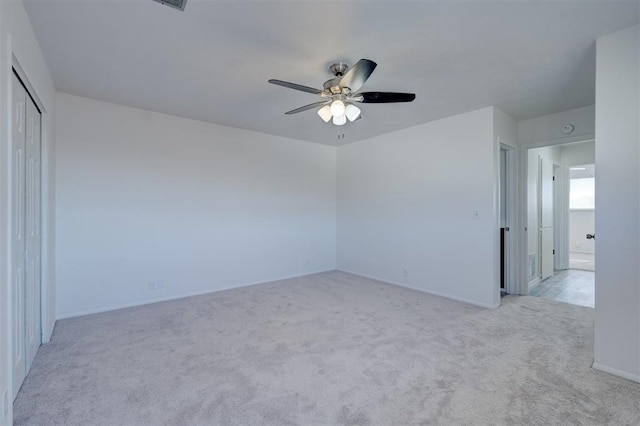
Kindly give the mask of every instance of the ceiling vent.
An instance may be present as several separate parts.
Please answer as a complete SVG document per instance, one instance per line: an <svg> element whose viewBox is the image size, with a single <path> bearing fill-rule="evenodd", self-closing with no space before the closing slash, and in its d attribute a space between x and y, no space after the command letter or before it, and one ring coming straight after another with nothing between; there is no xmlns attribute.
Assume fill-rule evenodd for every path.
<svg viewBox="0 0 640 426"><path fill-rule="evenodd" d="M177 9L181 11L184 11L186 4L187 0L153 0L164 5Z"/></svg>

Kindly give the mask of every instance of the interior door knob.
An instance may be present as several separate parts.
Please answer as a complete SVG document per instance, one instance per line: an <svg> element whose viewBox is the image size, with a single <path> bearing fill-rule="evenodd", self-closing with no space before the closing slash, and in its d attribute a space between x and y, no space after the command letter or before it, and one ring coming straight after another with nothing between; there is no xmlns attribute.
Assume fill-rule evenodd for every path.
<svg viewBox="0 0 640 426"><path fill-rule="evenodd" d="M595 234L586 234L586 238L589 239L595 239Z"/></svg>

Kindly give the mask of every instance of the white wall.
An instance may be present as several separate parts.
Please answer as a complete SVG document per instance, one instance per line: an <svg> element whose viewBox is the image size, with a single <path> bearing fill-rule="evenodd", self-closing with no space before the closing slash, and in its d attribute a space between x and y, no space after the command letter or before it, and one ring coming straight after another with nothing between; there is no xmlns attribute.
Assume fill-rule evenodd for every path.
<svg viewBox="0 0 640 426"><path fill-rule="evenodd" d="M572 252L592 254L595 253L595 241L592 239L587 239L586 234L591 234L595 233L595 210L569 210L569 250Z"/></svg>
<svg viewBox="0 0 640 426"><path fill-rule="evenodd" d="M235 129L58 93L57 202L58 314L60 318L306 274L335 269L336 176L336 148ZM149 281L161 281L164 288L149 290Z"/></svg>
<svg viewBox="0 0 640 426"><path fill-rule="evenodd" d="M485 108L339 147L338 152L338 269L407 286L484 306L496 306L499 302L496 243L498 237L497 220L497 150L493 133L493 108Z"/></svg>
<svg viewBox="0 0 640 426"><path fill-rule="evenodd" d="M15 0L0 1L0 100L0 129L8 129L10 124L11 80L13 57L17 60L41 106L45 109L42 119L43 167L43 275L43 337L46 342L52 333L55 319L53 296L55 291L53 246L54 238L54 192L51 184L55 172L52 154L55 140L55 89L46 64L21 1ZM0 250L3 254L0 259L0 350L0 424L12 424L12 404L5 405L3 394L12 395L10 361L12 350L10 333L11 303L10 273L9 269L11 248L9 238L10 210L9 206L11 182L11 173L8 136L11 132L3 131L0 135Z"/></svg>
<svg viewBox="0 0 640 426"><path fill-rule="evenodd" d="M531 147L558 144L562 144L579 141L592 140L595 132L594 128L595 122L595 105L578 108L549 115L518 121L518 138L520 146L526 146ZM569 134L562 134L562 127L566 124L570 124L574 126L574 130Z"/></svg>
<svg viewBox="0 0 640 426"><path fill-rule="evenodd" d="M499 109L494 107L494 134L495 138L499 139L499 142L514 148L518 147L519 143L518 136L518 123L513 117Z"/></svg>
<svg viewBox="0 0 640 426"><path fill-rule="evenodd" d="M640 42L639 26L629 28L597 39L596 84L596 217L597 241L595 344L595 360L594 367L635 380L640 381L640 186L640 137L639 120L640 85L639 68Z"/></svg>
<svg viewBox="0 0 640 426"><path fill-rule="evenodd" d="M572 166L590 164L595 164L595 141L586 141L588 142L577 143L561 146L561 162L568 166Z"/></svg>

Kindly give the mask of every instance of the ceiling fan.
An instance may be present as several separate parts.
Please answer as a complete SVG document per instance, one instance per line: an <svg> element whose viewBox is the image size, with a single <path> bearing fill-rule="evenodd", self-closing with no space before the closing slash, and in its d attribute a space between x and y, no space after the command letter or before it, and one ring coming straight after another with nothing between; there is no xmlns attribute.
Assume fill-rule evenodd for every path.
<svg viewBox="0 0 640 426"><path fill-rule="evenodd" d="M361 110L353 103L385 103L410 102L415 99L415 94L411 93L383 92L358 92L377 66L376 62L366 59L361 59L350 68L345 63L334 63L328 68L335 77L324 83L323 90L275 79L268 80L268 82L280 86L313 94L319 95L323 100L291 110L284 114L290 115L320 107L317 114L326 122L332 120L335 125L343 125L348 121L354 121L361 118Z"/></svg>

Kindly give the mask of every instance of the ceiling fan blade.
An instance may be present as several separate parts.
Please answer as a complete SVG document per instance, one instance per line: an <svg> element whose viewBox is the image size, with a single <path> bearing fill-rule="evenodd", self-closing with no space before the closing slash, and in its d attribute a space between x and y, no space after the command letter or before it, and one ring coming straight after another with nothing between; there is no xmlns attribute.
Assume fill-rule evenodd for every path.
<svg viewBox="0 0 640 426"><path fill-rule="evenodd" d="M322 90L317 89L306 86L293 83L275 79L271 79L267 81L272 84L296 90L314 94L321 94Z"/></svg>
<svg viewBox="0 0 640 426"><path fill-rule="evenodd" d="M351 92L355 92L360 89L373 72L377 65L375 62L367 59L361 59L349 69L345 75L340 79L340 87L347 87L351 89Z"/></svg>
<svg viewBox="0 0 640 426"><path fill-rule="evenodd" d="M317 102L307 105L303 106L293 110L284 113L287 115L290 115L305 111L316 108L317 107L329 104L332 101L319 101L321 102Z"/></svg>
<svg viewBox="0 0 640 426"><path fill-rule="evenodd" d="M362 92L353 96L360 96L363 98L359 102L366 103L389 103L406 102L410 102L415 99L416 95L412 93L381 92Z"/></svg>

